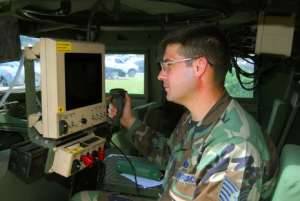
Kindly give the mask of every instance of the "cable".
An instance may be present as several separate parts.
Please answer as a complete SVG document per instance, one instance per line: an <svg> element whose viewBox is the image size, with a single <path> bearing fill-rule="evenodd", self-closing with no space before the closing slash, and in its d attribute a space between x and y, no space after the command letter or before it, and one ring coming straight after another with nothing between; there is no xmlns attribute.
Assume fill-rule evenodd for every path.
<svg viewBox="0 0 300 201"><path fill-rule="evenodd" d="M94 6L92 6L90 14L88 19L87 30L86 40L89 41L91 41L91 28L93 20L97 10L100 3L102 3L102 1L101 0L97 0L95 4L92 5Z"/></svg>
<svg viewBox="0 0 300 201"><path fill-rule="evenodd" d="M99 183L102 187L103 183L103 182L106 172L106 167L104 163L100 160L97 160L96 162L96 166L98 167L96 167L98 171L97 174L96 182L97 184L97 188L99 188Z"/></svg>
<svg viewBox="0 0 300 201"><path fill-rule="evenodd" d="M235 73L238 81L240 85L244 90L250 91L255 90L258 84L258 78L257 80L258 74L259 74L257 69L254 66L254 72L252 73L250 73L244 70L239 66L237 62L237 58L236 57L232 57L232 65L235 70ZM253 79L253 81L249 81L249 82L242 81L241 75L248 78ZM255 64L255 62L251 62L245 57L241 57L243 60L250 64ZM244 86L247 85L251 85L249 84L253 84L253 86L249 87Z"/></svg>
<svg viewBox="0 0 300 201"><path fill-rule="evenodd" d="M136 170L134 166L131 161L123 151L112 141L109 142L112 143L122 155L123 155L130 165L133 171L135 183L135 187L138 195L139 195L139 191L140 193L137 181L137 177Z"/></svg>
<svg viewBox="0 0 300 201"><path fill-rule="evenodd" d="M71 11L71 0L61 0L60 4L60 8L52 10L48 10L36 8L32 7L22 8L22 11L24 15L28 15L28 14L32 16L33 15L56 17L64 17L69 15Z"/></svg>
<svg viewBox="0 0 300 201"><path fill-rule="evenodd" d="M73 27L78 25L57 21L59 20L57 18L70 16L71 10L71 0L61 0L60 4L60 8L52 10L47 10L31 6L27 6L23 8L18 9L16 13L22 18L25 18L37 22L55 24L69 26Z"/></svg>
<svg viewBox="0 0 300 201"><path fill-rule="evenodd" d="M88 20L87 28L87 32L86 39L87 41L91 41L92 37L91 39L91 31L92 23L97 12L99 7L100 6L107 15L110 15L110 11L106 8L104 3L103 0L97 0L92 6L90 10L91 10L90 13Z"/></svg>

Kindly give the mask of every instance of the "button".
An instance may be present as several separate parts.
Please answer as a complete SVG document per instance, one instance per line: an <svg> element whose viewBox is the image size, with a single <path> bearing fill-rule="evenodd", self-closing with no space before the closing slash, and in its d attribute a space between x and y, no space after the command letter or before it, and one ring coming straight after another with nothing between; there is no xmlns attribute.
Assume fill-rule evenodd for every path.
<svg viewBox="0 0 300 201"><path fill-rule="evenodd" d="M74 173L80 170L81 166L81 162L80 161L76 159L76 160L73 161L72 168L71 172Z"/></svg>
<svg viewBox="0 0 300 201"><path fill-rule="evenodd" d="M94 163L93 157L92 156L88 154L89 155L84 155L80 157L80 159L86 167L92 167Z"/></svg>
<svg viewBox="0 0 300 201"><path fill-rule="evenodd" d="M82 118L81 121L82 124L86 124L87 123L87 119L86 118Z"/></svg>

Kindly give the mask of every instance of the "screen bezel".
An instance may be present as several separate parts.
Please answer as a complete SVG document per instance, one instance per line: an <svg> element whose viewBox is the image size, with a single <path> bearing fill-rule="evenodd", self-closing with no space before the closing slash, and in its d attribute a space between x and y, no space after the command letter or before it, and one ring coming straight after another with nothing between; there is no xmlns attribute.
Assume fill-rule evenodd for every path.
<svg viewBox="0 0 300 201"><path fill-rule="evenodd" d="M106 114L105 96L104 59L102 61L101 67L102 77L102 100L98 103L66 111L65 82L65 61L64 57L65 53L97 53L101 54L103 58L105 54L105 49L103 44L77 41L72 41L60 40L45 38L41 38L40 43L41 79L42 108L43 128L42 136L49 138L58 138L66 136L91 127L102 122L106 121ZM70 128L66 133L62 134L60 120L67 121ZM84 124L79 123L83 119L89 119L88 123ZM100 110L102 114L93 114L99 110Z"/></svg>

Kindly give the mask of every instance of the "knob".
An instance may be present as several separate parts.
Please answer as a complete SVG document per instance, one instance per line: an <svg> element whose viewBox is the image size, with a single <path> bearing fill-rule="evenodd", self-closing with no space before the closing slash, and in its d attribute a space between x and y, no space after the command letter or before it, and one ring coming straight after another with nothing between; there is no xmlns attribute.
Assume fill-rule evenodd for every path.
<svg viewBox="0 0 300 201"><path fill-rule="evenodd" d="M60 120L59 123L59 133L62 134L67 134L68 130L68 126L69 128L67 121L64 120Z"/></svg>
<svg viewBox="0 0 300 201"><path fill-rule="evenodd" d="M81 121L82 124L86 124L87 123L87 119L86 118L82 118Z"/></svg>
<svg viewBox="0 0 300 201"><path fill-rule="evenodd" d="M73 161L71 172L73 173L79 171L81 167L81 162L80 161L76 159L76 160Z"/></svg>
<svg viewBox="0 0 300 201"><path fill-rule="evenodd" d="M93 158L96 158L97 160L98 156L98 152L97 151L93 151L92 154Z"/></svg>
<svg viewBox="0 0 300 201"><path fill-rule="evenodd" d="M99 148L98 152L98 156L99 160L104 160L105 156L105 152L104 148Z"/></svg>
<svg viewBox="0 0 300 201"><path fill-rule="evenodd" d="M94 160L92 156L88 154L89 155L84 155L80 157L80 159L86 167L92 167L94 162Z"/></svg>

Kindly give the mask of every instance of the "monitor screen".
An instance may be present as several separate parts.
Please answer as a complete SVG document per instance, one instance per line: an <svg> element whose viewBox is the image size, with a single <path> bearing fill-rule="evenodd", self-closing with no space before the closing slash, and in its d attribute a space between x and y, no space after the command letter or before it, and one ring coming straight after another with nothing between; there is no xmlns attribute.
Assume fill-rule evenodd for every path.
<svg viewBox="0 0 300 201"><path fill-rule="evenodd" d="M80 132L98 125L107 121L106 112L105 93L104 70L104 64L105 46L100 43L82 41L60 40L62 39L41 38L39 43L35 45L35 48L40 51L41 76L42 124L38 131L43 137L55 139Z"/></svg>
<svg viewBox="0 0 300 201"><path fill-rule="evenodd" d="M65 82L66 104L66 111L98 103L102 101L102 69L101 71L102 59L101 54L91 53L65 53Z"/></svg>

